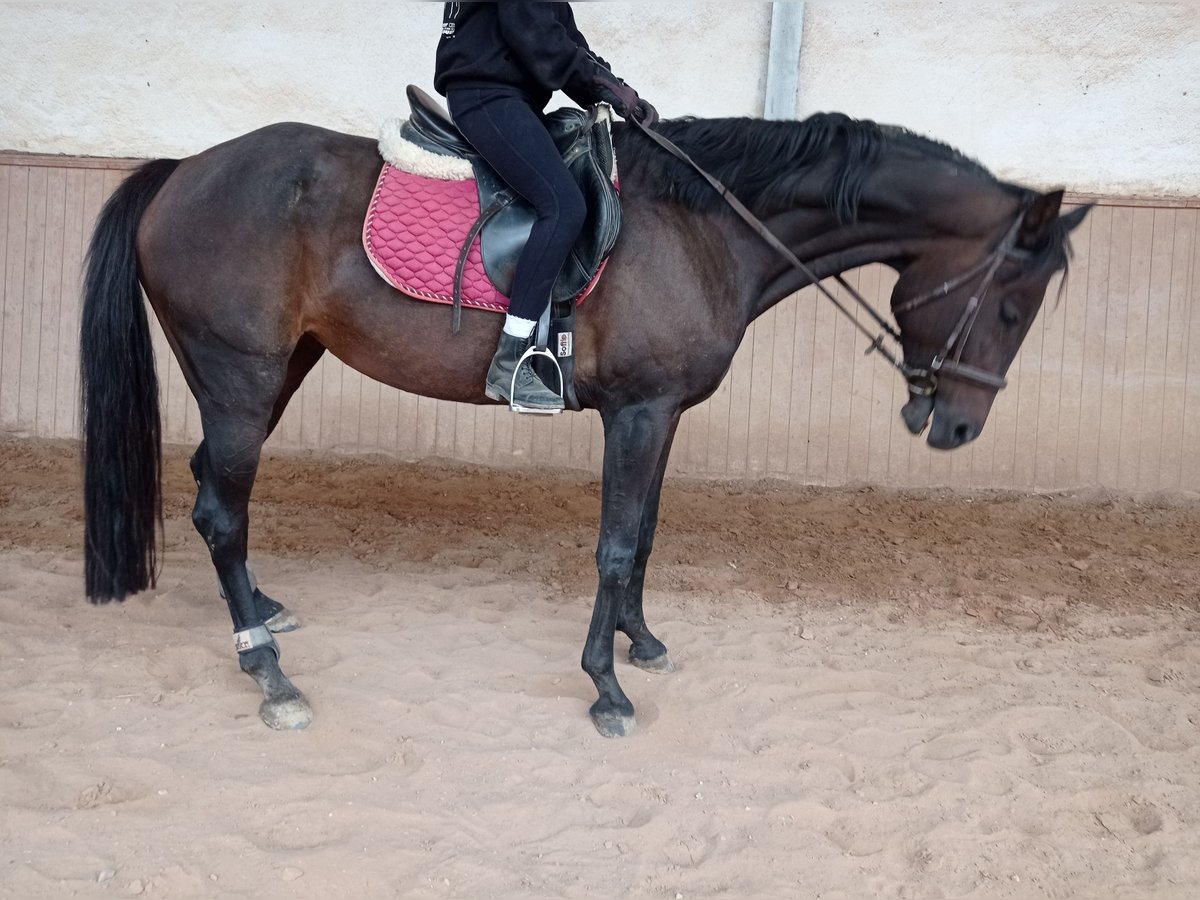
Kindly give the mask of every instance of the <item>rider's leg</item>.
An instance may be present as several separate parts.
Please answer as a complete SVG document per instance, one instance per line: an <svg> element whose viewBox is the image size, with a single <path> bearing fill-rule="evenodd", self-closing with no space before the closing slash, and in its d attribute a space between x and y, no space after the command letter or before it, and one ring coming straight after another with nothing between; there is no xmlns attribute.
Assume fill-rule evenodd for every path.
<svg viewBox="0 0 1200 900"><path fill-rule="evenodd" d="M529 345L535 324L548 304L554 283L581 230L586 216L586 203L539 116L521 93L508 89L451 89L447 98L453 116L464 136L507 183L533 206L537 217L517 265L508 314L495 359L489 372L487 392L494 399L506 399L530 408L563 409L562 400L539 381L528 362L517 375L516 397L508 397L518 359Z"/></svg>

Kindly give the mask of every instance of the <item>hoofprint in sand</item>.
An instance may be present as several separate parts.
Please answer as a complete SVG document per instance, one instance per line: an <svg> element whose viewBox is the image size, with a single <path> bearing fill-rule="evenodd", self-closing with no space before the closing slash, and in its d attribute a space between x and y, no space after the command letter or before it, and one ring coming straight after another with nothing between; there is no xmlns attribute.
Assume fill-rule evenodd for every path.
<svg viewBox="0 0 1200 900"><path fill-rule="evenodd" d="M1200 507L1096 498L959 497L761 486L746 489L668 482L646 607L679 668L658 676L622 664L621 677L639 708L640 732L620 742L599 737L586 716L593 688L577 664L591 604L597 484L570 475L540 483L523 476L450 467L268 458L256 493L252 559L262 587L297 611L304 628L279 638L289 671L313 703L317 719L306 732L272 733L257 718L258 689L238 669L209 563L188 518L192 496L183 451L167 457L167 548L158 590L118 606L92 608L82 600L77 467L73 447L4 441L0 456L0 896L293 897L1190 897L1200 878Z"/></svg>

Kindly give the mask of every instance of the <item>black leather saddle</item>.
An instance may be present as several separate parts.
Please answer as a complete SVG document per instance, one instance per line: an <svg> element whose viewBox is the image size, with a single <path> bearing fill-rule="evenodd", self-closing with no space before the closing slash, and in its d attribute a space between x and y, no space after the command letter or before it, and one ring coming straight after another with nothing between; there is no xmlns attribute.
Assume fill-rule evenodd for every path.
<svg viewBox="0 0 1200 900"><path fill-rule="evenodd" d="M532 207L511 189L495 171L474 151L441 105L421 89L411 85L406 89L412 113L399 132L405 139L437 154L465 158L472 163L479 191L481 213L461 253L455 281L455 331L459 322L462 278L468 251L480 231L484 267L493 283L503 293L510 296L517 262L536 218ZM589 110L566 108L554 111L546 117L546 125L567 166L576 179L588 204L588 215L580 237L554 285L551 301L555 304L572 303L595 276L615 244L621 225L619 198L613 179L615 164L609 119L595 106Z"/></svg>

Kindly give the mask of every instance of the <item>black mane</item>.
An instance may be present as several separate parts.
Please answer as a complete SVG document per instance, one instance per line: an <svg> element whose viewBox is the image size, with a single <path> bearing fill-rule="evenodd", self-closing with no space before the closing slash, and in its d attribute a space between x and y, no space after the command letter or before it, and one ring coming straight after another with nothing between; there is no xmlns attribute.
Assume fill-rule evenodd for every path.
<svg viewBox="0 0 1200 900"><path fill-rule="evenodd" d="M661 121L656 128L726 186L757 215L766 215L790 207L809 168L832 152L840 153L840 163L827 188L826 203L843 224L856 220L864 181L887 148L898 147L953 164L992 183L1000 183L982 165L949 146L896 126L882 125L836 113L820 113L802 121L772 121L750 118L706 119L685 118ZM672 200L696 211L717 211L726 206L720 196L690 167L665 153L634 128L626 127L617 132L623 138L618 145L618 160L648 174L645 183L661 199Z"/></svg>

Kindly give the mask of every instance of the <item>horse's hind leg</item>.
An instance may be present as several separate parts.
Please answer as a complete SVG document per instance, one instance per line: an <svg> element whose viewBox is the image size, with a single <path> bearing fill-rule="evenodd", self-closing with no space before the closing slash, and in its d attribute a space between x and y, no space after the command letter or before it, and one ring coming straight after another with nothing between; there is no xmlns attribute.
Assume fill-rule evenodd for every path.
<svg viewBox="0 0 1200 900"><path fill-rule="evenodd" d="M268 629L273 633L284 633L293 631L301 627L293 612L265 594L259 587L253 571L247 561L247 575L251 588L256 609ZM202 480L206 446L203 440L189 462L198 489L203 487ZM222 599L229 602L223 585L218 578L218 591Z"/></svg>
<svg viewBox="0 0 1200 900"><path fill-rule="evenodd" d="M326 349L310 336L302 337L289 360L285 382L274 404L267 428L267 437L273 432L294 393ZM247 561L247 569L256 608L271 633L287 633L300 628L300 622L292 611L263 592L258 584L253 571ZM201 486L201 461L204 455L205 447L203 441L191 460L191 469L198 486ZM221 598L228 601L222 586L217 583Z"/></svg>
<svg viewBox="0 0 1200 900"><path fill-rule="evenodd" d="M275 405L286 378L282 365L272 380L269 361L257 357L247 373L236 359L208 360L219 384L208 385L208 389L200 393L204 440L192 462L199 486L192 520L207 545L232 618L241 669L256 680L264 696L259 715L271 728L304 728L312 719L311 707L301 693L280 670L278 646L266 625L266 611L258 606L247 568L248 503L258 467L262 445L269 431Z"/></svg>
<svg viewBox="0 0 1200 900"><path fill-rule="evenodd" d="M652 634L645 621L643 609L643 596L645 575L655 536L662 485L672 442L678 422L677 416L671 426L646 497L641 519L637 549L632 573L618 614L616 627L631 639L628 657L631 664L648 671L663 673L674 672L674 667L665 645Z"/></svg>

